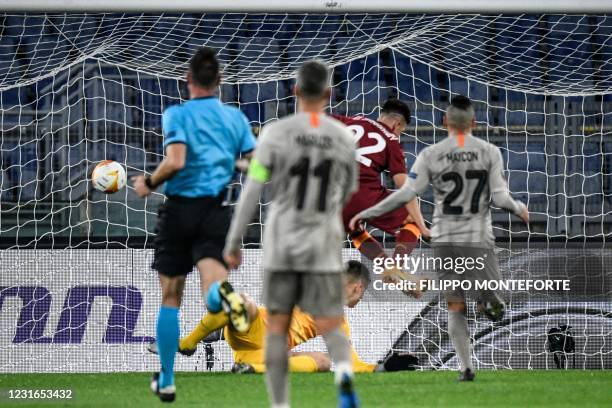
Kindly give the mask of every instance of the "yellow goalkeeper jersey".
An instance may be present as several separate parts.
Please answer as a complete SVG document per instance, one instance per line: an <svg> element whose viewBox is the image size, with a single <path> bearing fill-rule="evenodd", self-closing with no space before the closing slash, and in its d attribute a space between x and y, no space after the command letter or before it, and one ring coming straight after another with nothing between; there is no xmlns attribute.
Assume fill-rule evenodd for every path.
<svg viewBox="0 0 612 408"><path fill-rule="evenodd" d="M226 339L230 345L234 352L234 356L236 361L248 363L263 363L263 350L264 346L265 332L267 325L267 309L264 307L258 307L258 315L247 333L239 333L226 329L225 334ZM294 310L288 334L288 349L290 350L303 343L318 336L313 317L296 307ZM351 342L351 356L355 372L374 372L375 365L364 362L360 359ZM350 340L350 327L345 317L341 329Z"/></svg>

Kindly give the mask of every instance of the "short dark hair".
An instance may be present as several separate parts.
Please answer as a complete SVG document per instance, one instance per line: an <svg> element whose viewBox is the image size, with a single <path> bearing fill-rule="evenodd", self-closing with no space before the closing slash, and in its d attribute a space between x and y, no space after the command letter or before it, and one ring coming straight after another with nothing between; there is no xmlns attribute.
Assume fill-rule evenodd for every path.
<svg viewBox="0 0 612 408"><path fill-rule="evenodd" d="M471 128L474 118L475 112L470 99L462 95L454 96L446 110L446 120L447 126L460 130L466 130Z"/></svg>
<svg viewBox="0 0 612 408"><path fill-rule="evenodd" d="M456 96L451 99L450 105L454 107L461 110L467 111L472 105L471 100L467 97L463 95L458 95Z"/></svg>
<svg viewBox="0 0 612 408"><path fill-rule="evenodd" d="M381 113L385 114L389 114L393 113L398 114L403 116L407 124L409 124L411 120L411 112L409 106L404 102L398 99L394 98L390 98L384 103L381 109Z"/></svg>
<svg viewBox="0 0 612 408"><path fill-rule="evenodd" d="M349 260L346 264L346 274L352 279L358 279L362 281L365 287L369 286L371 279L370 274L368 269L365 265L358 261L354 260Z"/></svg>
<svg viewBox="0 0 612 408"><path fill-rule="evenodd" d="M324 96L326 89L328 88L330 76L329 70L326 64L319 60L311 60L303 63L298 70L296 85L303 97L309 99L318 99Z"/></svg>
<svg viewBox="0 0 612 408"><path fill-rule="evenodd" d="M202 47L198 49L190 60L189 67L193 81L199 86L205 88L209 88L217 85L220 78L220 65L216 53L212 48L206 47Z"/></svg>

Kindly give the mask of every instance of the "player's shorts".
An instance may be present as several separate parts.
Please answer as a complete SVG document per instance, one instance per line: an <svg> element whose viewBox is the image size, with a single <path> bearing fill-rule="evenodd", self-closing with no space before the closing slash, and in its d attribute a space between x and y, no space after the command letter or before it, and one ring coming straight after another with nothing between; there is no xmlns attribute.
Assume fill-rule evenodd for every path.
<svg viewBox="0 0 612 408"><path fill-rule="evenodd" d="M164 276L179 276L188 274L199 260L206 258L212 258L225 265L223 258L223 249L231 218L230 208L222 205L222 199L215 197L190 198L184 197L169 196L164 204L159 207L154 245L155 249L152 267Z"/></svg>
<svg viewBox="0 0 612 408"><path fill-rule="evenodd" d="M501 275L499 269L499 263L498 258L493 249L479 248L465 246L445 245L440 245L433 248L434 257L442 260L443 269L438 270L438 277L440 281L470 281L470 283L465 285L466 290L459 287L454 289L442 290L447 301L454 302L463 302L468 298L478 301L497 303L503 303L503 298L499 291L480 289L476 289L475 281L494 280L501 280ZM466 259L474 259L473 265ZM448 260L452 259L453 268ZM472 266L468 268L468 261Z"/></svg>
<svg viewBox="0 0 612 408"><path fill-rule="evenodd" d="M354 194L344 208L342 214L345 231L349 232L349 223L352 218L360 212L377 204L393 192L383 188L372 189L364 188ZM372 225L377 228L393 235L400 227L404 225L405 221L409 214L404 205L395 210L385 214L377 218L368 221L368 224Z"/></svg>
<svg viewBox="0 0 612 408"><path fill-rule="evenodd" d="M332 273L322 273L283 271L266 273L264 288L264 301L269 313L278 313L289 314L295 306L299 306L302 311L308 313L314 317L331 317L343 315L344 297L344 289L343 276L342 272Z"/></svg>

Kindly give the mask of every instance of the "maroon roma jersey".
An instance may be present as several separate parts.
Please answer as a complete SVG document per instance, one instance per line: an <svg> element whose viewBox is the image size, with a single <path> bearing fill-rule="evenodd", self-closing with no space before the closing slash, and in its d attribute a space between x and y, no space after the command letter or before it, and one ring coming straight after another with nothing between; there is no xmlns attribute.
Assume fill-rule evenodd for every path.
<svg viewBox="0 0 612 408"><path fill-rule="evenodd" d="M391 176L407 172L405 165L403 152L399 143L399 137L394 134L382 123L360 116L350 117L333 115L334 118L344 123L352 132L356 143L357 159L360 164L359 179L360 191L364 188L380 190L384 188L381 184L381 173L386 170L390 171Z"/></svg>
<svg viewBox="0 0 612 408"><path fill-rule="evenodd" d="M351 117L332 115L336 119L345 124L352 132L356 145L356 157L359 164L359 188L346 205L343 211L343 222L347 231L349 221L355 214L376 204L392 193L382 185L381 173L387 169L392 176L406 172L403 151L399 143L399 138L394 134L382 123L360 116ZM369 223L389 233L393 233L402 226L408 214L404 206Z"/></svg>

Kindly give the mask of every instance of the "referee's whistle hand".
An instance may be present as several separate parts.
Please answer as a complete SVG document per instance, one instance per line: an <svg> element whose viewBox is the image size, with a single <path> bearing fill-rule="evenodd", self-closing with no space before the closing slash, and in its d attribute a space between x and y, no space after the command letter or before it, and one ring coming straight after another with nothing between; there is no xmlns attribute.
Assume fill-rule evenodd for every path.
<svg viewBox="0 0 612 408"><path fill-rule="evenodd" d="M151 192L151 191L147 186L145 183L145 178L142 174L138 176L133 176L131 179L135 193L141 198L148 196Z"/></svg>
<svg viewBox="0 0 612 408"><path fill-rule="evenodd" d="M224 259L226 263L230 269L235 269L239 267L241 263L241 250L235 250L237 251L228 252L224 253Z"/></svg>

